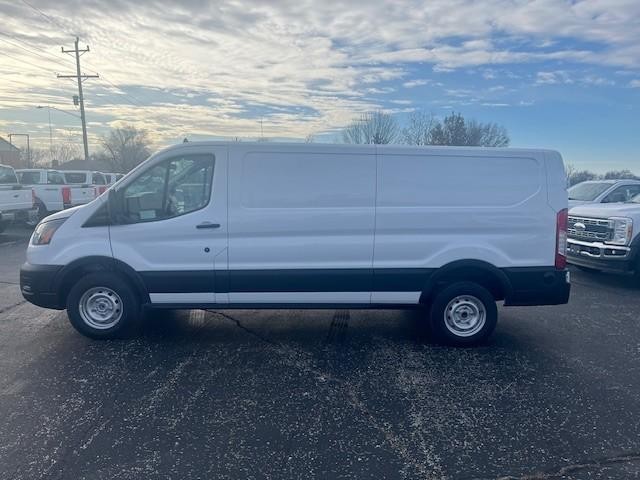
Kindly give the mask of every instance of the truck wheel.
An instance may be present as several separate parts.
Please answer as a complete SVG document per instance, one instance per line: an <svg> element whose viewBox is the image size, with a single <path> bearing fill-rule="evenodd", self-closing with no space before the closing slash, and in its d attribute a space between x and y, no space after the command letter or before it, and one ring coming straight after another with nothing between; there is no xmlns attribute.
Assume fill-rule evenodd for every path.
<svg viewBox="0 0 640 480"><path fill-rule="evenodd" d="M136 294L120 276L110 272L98 272L84 276L72 287L67 298L67 311L70 322L77 331L86 336L95 339L123 338L131 335L139 324L141 316L141 307L140 302Z"/></svg>
<svg viewBox="0 0 640 480"><path fill-rule="evenodd" d="M448 344L455 346L470 346L479 344L488 338L494 330L497 322L497 309L494 297L488 290L478 284L471 282L457 282L445 287L436 294L431 305L430 316L430 324L433 332L441 340Z"/></svg>
<svg viewBox="0 0 640 480"><path fill-rule="evenodd" d="M37 205L36 203L37 212L37 216L38 222L42 220L47 217L49 213L46 208L46 207L42 201L38 200Z"/></svg>

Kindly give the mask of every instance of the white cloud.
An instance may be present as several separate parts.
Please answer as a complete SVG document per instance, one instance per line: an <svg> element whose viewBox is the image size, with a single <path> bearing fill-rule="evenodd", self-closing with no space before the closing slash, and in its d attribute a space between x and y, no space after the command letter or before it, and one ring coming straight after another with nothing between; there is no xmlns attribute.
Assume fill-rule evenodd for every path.
<svg viewBox="0 0 640 480"><path fill-rule="evenodd" d="M490 80L495 79L497 76L495 71L490 69L487 69L483 71L482 75L484 79Z"/></svg>
<svg viewBox="0 0 640 480"><path fill-rule="evenodd" d="M570 76L568 72L561 70L556 71L543 71L537 72L535 84L540 85L567 84L573 83L573 80Z"/></svg>
<svg viewBox="0 0 640 480"><path fill-rule="evenodd" d="M426 79L407 79L415 64L427 62L436 74L476 66L485 79L516 75L502 65L552 61L567 61L637 71L640 66L640 3L636 0L604 0L516 2L509 0L438 0L370 1L366 3L304 0L245 0L238 2L188 0L178 3L161 0L97 2L64 1L64 8L54 8L48 0L30 0L30 4L46 13L49 20L23 2L0 1L3 39L30 46L40 57L13 47L10 55L0 57L0 116L8 116L7 109L32 111L34 103L47 103L68 109L74 83L55 80L54 72L72 73L73 60L59 52L61 44L69 47L75 33L92 48L82 59L88 72L97 70L118 87L94 80L86 82L89 119L106 126L119 120L147 124L158 142L167 137L196 131L204 135L255 135L255 114L266 109L264 124L270 135L305 137L308 133L335 129L348 123L357 113L382 106L385 94L394 92L393 81L407 89L428 84ZM545 66L536 76L536 84L568 84L579 79ZM581 83L606 86L605 77L585 76ZM453 98L471 98L471 93L451 90ZM461 43L451 41L463 32L466 40ZM131 96L145 108L133 106Z"/></svg>
<svg viewBox="0 0 640 480"><path fill-rule="evenodd" d="M587 75L581 79L581 83L594 86L611 86L615 85L615 81L596 75L591 74Z"/></svg>
<svg viewBox="0 0 640 480"><path fill-rule="evenodd" d="M640 79L634 79L629 82L629 87L634 88L640 88Z"/></svg>
<svg viewBox="0 0 640 480"><path fill-rule="evenodd" d="M408 88L414 88L414 87L426 85L431 83L431 81L427 79L414 79L416 80L411 80L403 83L403 87Z"/></svg>

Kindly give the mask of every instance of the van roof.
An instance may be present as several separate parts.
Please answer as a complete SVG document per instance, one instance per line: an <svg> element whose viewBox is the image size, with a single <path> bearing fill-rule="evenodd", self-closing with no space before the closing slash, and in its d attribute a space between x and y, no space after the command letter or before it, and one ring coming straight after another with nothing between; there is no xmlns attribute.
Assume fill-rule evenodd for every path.
<svg viewBox="0 0 640 480"><path fill-rule="evenodd" d="M420 146L416 146L396 144L377 145L369 144L316 143L294 142L261 142L257 141L249 142L223 141L189 141L172 145L158 151L161 152L186 148L197 146L225 146L238 145L244 147L259 147L266 148L275 147L318 148L333 148L370 149L374 148L380 150L416 150L420 149L439 150L445 151L450 150L457 150L479 152L521 153L534 152L544 152L557 153L557 151L549 149L527 148L497 147L448 146L435 146L430 145Z"/></svg>

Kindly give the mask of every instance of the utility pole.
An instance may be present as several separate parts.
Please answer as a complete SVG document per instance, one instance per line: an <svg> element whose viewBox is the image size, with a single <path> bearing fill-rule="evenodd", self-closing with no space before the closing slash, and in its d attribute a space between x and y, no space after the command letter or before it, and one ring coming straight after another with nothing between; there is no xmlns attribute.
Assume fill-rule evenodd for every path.
<svg viewBox="0 0 640 480"><path fill-rule="evenodd" d="M50 142L50 163L52 166L53 158L53 153L52 134L51 113L51 107L50 105L46 105L47 111L48 109L49 132ZM40 109L46 108L44 107L46 106L40 106L40 105L35 108Z"/></svg>
<svg viewBox="0 0 640 480"><path fill-rule="evenodd" d="M79 38L76 37L73 50L67 50L63 47L60 48L63 53L71 53L75 54L76 64L76 75L57 75L58 78L76 78L78 86L78 93L83 135L84 153L85 161L88 162L89 158L87 133L82 84L83 81L88 78L99 78L99 75L81 75L80 56L85 53L90 51L88 46L84 49L79 49Z"/></svg>

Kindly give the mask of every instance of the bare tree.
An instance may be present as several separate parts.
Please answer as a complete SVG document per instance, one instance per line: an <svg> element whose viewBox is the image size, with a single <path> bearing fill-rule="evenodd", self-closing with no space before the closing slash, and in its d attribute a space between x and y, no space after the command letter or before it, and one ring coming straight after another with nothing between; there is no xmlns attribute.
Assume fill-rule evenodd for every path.
<svg viewBox="0 0 640 480"><path fill-rule="evenodd" d="M614 171L609 171L604 174L604 179L635 179L633 180L639 179L631 170L625 169L626 170Z"/></svg>
<svg viewBox="0 0 640 480"><path fill-rule="evenodd" d="M415 111L410 114L407 126L402 131L402 139L405 144L410 145L432 145L432 136L435 120L432 114L428 114L423 111Z"/></svg>
<svg viewBox="0 0 640 480"><path fill-rule="evenodd" d="M569 178L569 187L584 181L599 179L599 175L593 172L587 170L583 170L579 171L575 170L577 171L572 172Z"/></svg>
<svg viewBox="0 0 640 480"><path fill-rule="evenodd" d="M135 126L130 125L120 128L112 129L107 137L103 138L102 144L115 172L126 173L143 161L150 155L149 143L146 131L138 129Z"/></svg>
<svg viewBox="0 0 640 480"><path fill-rule="evenodd" d="M362 114L360 118L347 127L343 132L343 139L344 143L359 144L387 144L392 143L398 138L398 126L394 117L390 114L380 111L376 111Z"/></svg>
<svg viewBox="0 0 640 480"><path fill-rule="evenodd" d="M503 147L508 146L510 140L505 128L494 123L483 123L472 119L467 121L460 113L453 112L435 125L432 137L433 144L442 145L467 146Z"/></svg>
<svg viewBox="0 0 640 480"><path fill-rule="evenodd" d="M81 157L82 155L80 146L72 143L63 143L61 144L56 144L52 149L52 165L58 165Z"/></svg>
<svg viewBox="0 0 640 480"><path fill-rule="evenodd" d="M305 137L305 143L315 143L315 136L312 132Z"/></svg>
<svg viewBox="0 0 640 480"><path fill-rule="evenodd" d="M467 145L473 146L496 147L506 147L509 145L510 141L507 131L504 127L491 122L487 123L483 123L472 119L465 122L466 124Z"/></svg>
<svg viewBox="0 0 640 480"><path fill-rule="evenodd" d="M487 123L479 122L473 119L468 120L464 118L462 114L454 112L440 120L434 119L432 115L421 112L414 112L409 118L409 124L403 131L403 139L405 143L412 145L442 145L465 146L507 147L511 141L505 128L495 123Z"/></svg>
<svg viewBox="0 0 640 480"><path fill-rule="evenodd" d="M566 185L567 187L571 186L571 179L575 173L576 172L576 168L573 164L569 163L565 163L565 169Z"/></svg>
<svg viewBox="0 0 640 480"><path fill-rule="evenodd" d="M31 148L30 153L30 162L31 166L35 168L39 168L48 166L49 160L49 153L47 150L39 148ZM21 152L21 159L23 165L27 165L27 158L26 152Z"/></svg>

